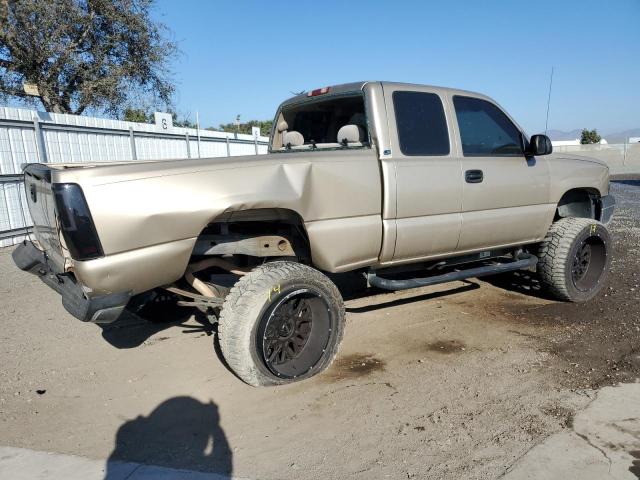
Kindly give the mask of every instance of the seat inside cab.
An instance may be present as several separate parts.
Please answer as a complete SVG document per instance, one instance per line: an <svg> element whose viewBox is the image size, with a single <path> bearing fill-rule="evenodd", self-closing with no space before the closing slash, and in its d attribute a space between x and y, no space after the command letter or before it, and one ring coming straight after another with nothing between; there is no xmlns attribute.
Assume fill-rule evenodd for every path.
<svg viewBox="0 0 640 480"><path fill-rule="evenodd" d="M354 95L337 95L333 97L319 98L314 98L284 107L279 113L272 143L272 151L305 150L325 149L330 148L334 149L369 146L369 137L363 96L360 92Z"/></svg>

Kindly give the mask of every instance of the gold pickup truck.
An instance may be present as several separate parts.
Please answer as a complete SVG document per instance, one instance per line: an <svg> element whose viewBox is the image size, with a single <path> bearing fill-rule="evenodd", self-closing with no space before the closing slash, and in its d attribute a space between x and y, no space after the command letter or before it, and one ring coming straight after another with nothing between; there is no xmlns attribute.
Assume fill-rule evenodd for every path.
<svg viewBox="0 0 640 480"><path fill-rule="evenodd" d="M284 101L277 110L268 155L101 164L30 164L24 168L25 184L33 226L33 239L14 250L13 259L21 269L34 273L62 295L63 306L80 320L105 323L115 320L125 308L165 301L200 310L217 323L221 350L230 368L250 385L276 385L307 378L326 369L334 357L343 334L345 314L341 293L325 273L360 272L371 286L392 291L521 269L536 271L543 286L554 296L565 301L587 301L601 289L609 270L611 243L606 227L616 203L609 194L609 171L605 164L590 158L553 153L550 141L545 135L528 136L495 101L478 93L429 86L384 82L358 82L313 90Z"/></svg>

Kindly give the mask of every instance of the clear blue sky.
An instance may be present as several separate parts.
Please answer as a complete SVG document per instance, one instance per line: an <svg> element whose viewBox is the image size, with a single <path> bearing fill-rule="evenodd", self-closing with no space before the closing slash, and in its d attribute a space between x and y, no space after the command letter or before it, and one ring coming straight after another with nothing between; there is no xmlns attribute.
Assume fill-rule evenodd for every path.
<svg viewBox="0 0 640 480"><path fill-rule="evenodd" d="M203 127L233 121L237 113L244 119L271 119L277 105L294 91L359 80L390 80L439 85L479 91L493 97L508 110L529 133L543 132L550 70L555 67L549 128L565 130L588 127L607 133L640 127L640 0L579 0L531 1L511 0L391 1L361 0L231 1L159 0L154 14L169 27L183 54L173 67L178 86L177 107L180 113L199 113Z"/></svg>

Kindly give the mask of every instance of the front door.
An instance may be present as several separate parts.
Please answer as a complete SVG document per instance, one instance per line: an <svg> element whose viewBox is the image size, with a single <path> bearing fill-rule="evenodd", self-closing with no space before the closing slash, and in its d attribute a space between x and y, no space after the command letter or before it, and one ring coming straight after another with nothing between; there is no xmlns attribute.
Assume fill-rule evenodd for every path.
<svg viewBox="0 0 640 480"><path fill-rule="evenodd" d="M549 171L546 159L526 156L524 152L526 140L520 130L498 106L487 100L469 96L453 95L451 101L457 121L460 158L463 179L462 196L462 225L458 248L459 252L538 241L544 237L553 205L549 205Z"/></svg>
<svg viewBox="0 0 640 480"><path fill-rule="evenodd" d="M408 90L406 86L389 85L384 88L385 103L389 118L389 129L396 179L396 223L397 233L392 261L406 261L454 252L460 231L461 221L462 189L460 163L452 148L452 134L449 128L451 116L446 100L446 92L435 88L415 86Z"/></svg>

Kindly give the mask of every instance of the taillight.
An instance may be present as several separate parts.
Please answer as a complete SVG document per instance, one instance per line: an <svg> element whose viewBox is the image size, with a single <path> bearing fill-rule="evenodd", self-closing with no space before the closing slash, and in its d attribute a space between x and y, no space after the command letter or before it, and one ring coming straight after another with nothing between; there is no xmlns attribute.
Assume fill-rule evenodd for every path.
<svg viewBox="0 0 640 480"><path fill-rule="evenodd" d="M309 97L312 97L328 93L330 91L330 87L324 87L322 88L313 90L307 93L308 98Z"/></svg>
<svg viewBox="0 0 640 480"><path fill-rule="evenodd" d="M60 226L67 247L73 260L88 260L103 257L103 251L87 204L81 188L76 184L52 184L52 190L54 195L56 208Z"/></svg>

